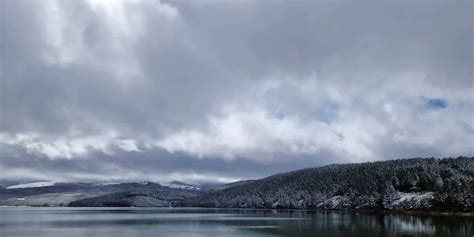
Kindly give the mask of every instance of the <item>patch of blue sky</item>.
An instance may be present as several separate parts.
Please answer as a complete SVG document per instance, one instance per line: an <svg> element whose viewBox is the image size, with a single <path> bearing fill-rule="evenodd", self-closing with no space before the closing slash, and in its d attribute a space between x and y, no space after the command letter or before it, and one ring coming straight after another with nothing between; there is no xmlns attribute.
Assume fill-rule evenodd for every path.
<svg viewBox="0 0 474 237"><path fill-rule="evenodd" d="M443 109L447 107L448 106L448 102L446 100L439 98L430 98L426 99L426 107L429 109Z"/></svg>

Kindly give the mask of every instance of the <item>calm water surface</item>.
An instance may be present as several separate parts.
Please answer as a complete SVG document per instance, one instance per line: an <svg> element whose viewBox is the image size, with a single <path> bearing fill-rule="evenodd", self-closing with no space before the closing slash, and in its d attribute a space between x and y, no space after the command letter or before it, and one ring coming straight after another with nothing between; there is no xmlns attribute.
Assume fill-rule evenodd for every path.
<svg viewBox="0 0 474 237"><path fill-rule="evenodd" d="M103 237L138 236L178 237L225 236L250 236L254 237L273 236L307 236L338 237L359 236L363 237L378 236L432 236L447 237L451 236L468 237L474 237L474 218L462 217L443 217L399 215L382 215L336 212L275 211L269 210L192 209L184 208L20 208L6 207L0 209L0 237L19 236L65 236L69 237L82 236L92 237L97 236Z"/></svg>

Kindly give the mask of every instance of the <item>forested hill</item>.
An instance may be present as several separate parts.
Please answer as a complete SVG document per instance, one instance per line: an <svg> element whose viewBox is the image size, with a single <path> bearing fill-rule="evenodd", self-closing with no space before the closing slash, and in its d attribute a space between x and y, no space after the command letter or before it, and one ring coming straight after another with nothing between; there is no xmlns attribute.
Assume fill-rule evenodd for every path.
<svg viewBox="0 0 474 237"><path fill-rule="evenodd" d="M326 209L384 209L417 210L460 211L474 211L474 180L474 158L460 157L459 158L431 159L418 158L355 164L333 165L316 168L309 168L291 172L274 175L263 179L253 181L237 186L211 192L191 198L186 199L176 204L180 206L213 207L268 208Z"/></svg>

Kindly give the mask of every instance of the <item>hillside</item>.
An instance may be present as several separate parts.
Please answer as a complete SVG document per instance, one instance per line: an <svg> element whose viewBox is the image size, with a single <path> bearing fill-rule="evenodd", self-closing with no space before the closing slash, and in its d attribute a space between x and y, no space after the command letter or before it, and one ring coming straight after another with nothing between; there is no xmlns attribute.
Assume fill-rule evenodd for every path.
<svg viewBox="0 0 474 237"><path fill-rule="evenodd" d="M73 201L68 206L75 207L144 207L167 207L175 205L176 202L183 199L193 197L199 194L197 191L191 189L171 188L162 186L149 189L145 189L119 192Z"/></svg>
<svg viewBox="0 0 474 237"><path fill-rule="evenodd" d="M131 183L108 184L88 183L56 183L50 186L0 189L0 206L66 206L75 201L82 200L90 200L87 198L101 197L109 194L113 194L131 192L142 192L146 193L149 190L153 190L162 194L167 194L166 197L171 196L176 192L178 197L183 193L187 193L186 197L192 194L198 194L199 192L190 190L185 192L184 191L163 186L157 183L149 182L135 182Z"/></svg>
<svg viewBox="0 0 474 237"><path fill-rule="evenodd" d="M431 159L407 159L356 164L333 165L316 168L311 168L275 175L262 179L220 190L213 191L206 194L187 199L177 204L182 206L230 208L285 208L308 209L379 209L412 210L467 211L473 211L474 197L473 191L474 163L474 158L459 157L461 158Z"/></svg>

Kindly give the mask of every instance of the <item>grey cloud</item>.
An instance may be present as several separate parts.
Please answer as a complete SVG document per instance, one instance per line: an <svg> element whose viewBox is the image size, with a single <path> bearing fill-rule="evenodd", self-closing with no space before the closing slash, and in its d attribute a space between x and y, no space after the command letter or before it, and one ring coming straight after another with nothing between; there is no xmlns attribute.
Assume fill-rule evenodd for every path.
<svg viewBox="0 0 474 237"><path fill-rule="evenodd" d="M338 70L348 71L354 73L361 70L365 73L375 73L379 71L397 72L401 70L426 70L434 72L430 77L437 77L438 73L449 73L454 80L461 80L467 84L472 76L472 33L472 2L467 1L445 2L440 1L390 2L356 1L320 2L299 1L290 3L285 1L275 1L270 4L264 1L224 3L208 2L190 6L184 2L178 1L178 6L183 13L183 18L187 17L195 32L205 32L203 42L213 46L220 58L227 61L226 65L232 65L245 71L251 69L255 72L281 71L302 74L314 71L331 74ZM451 73L460 73L454 77Z"/></svg>

